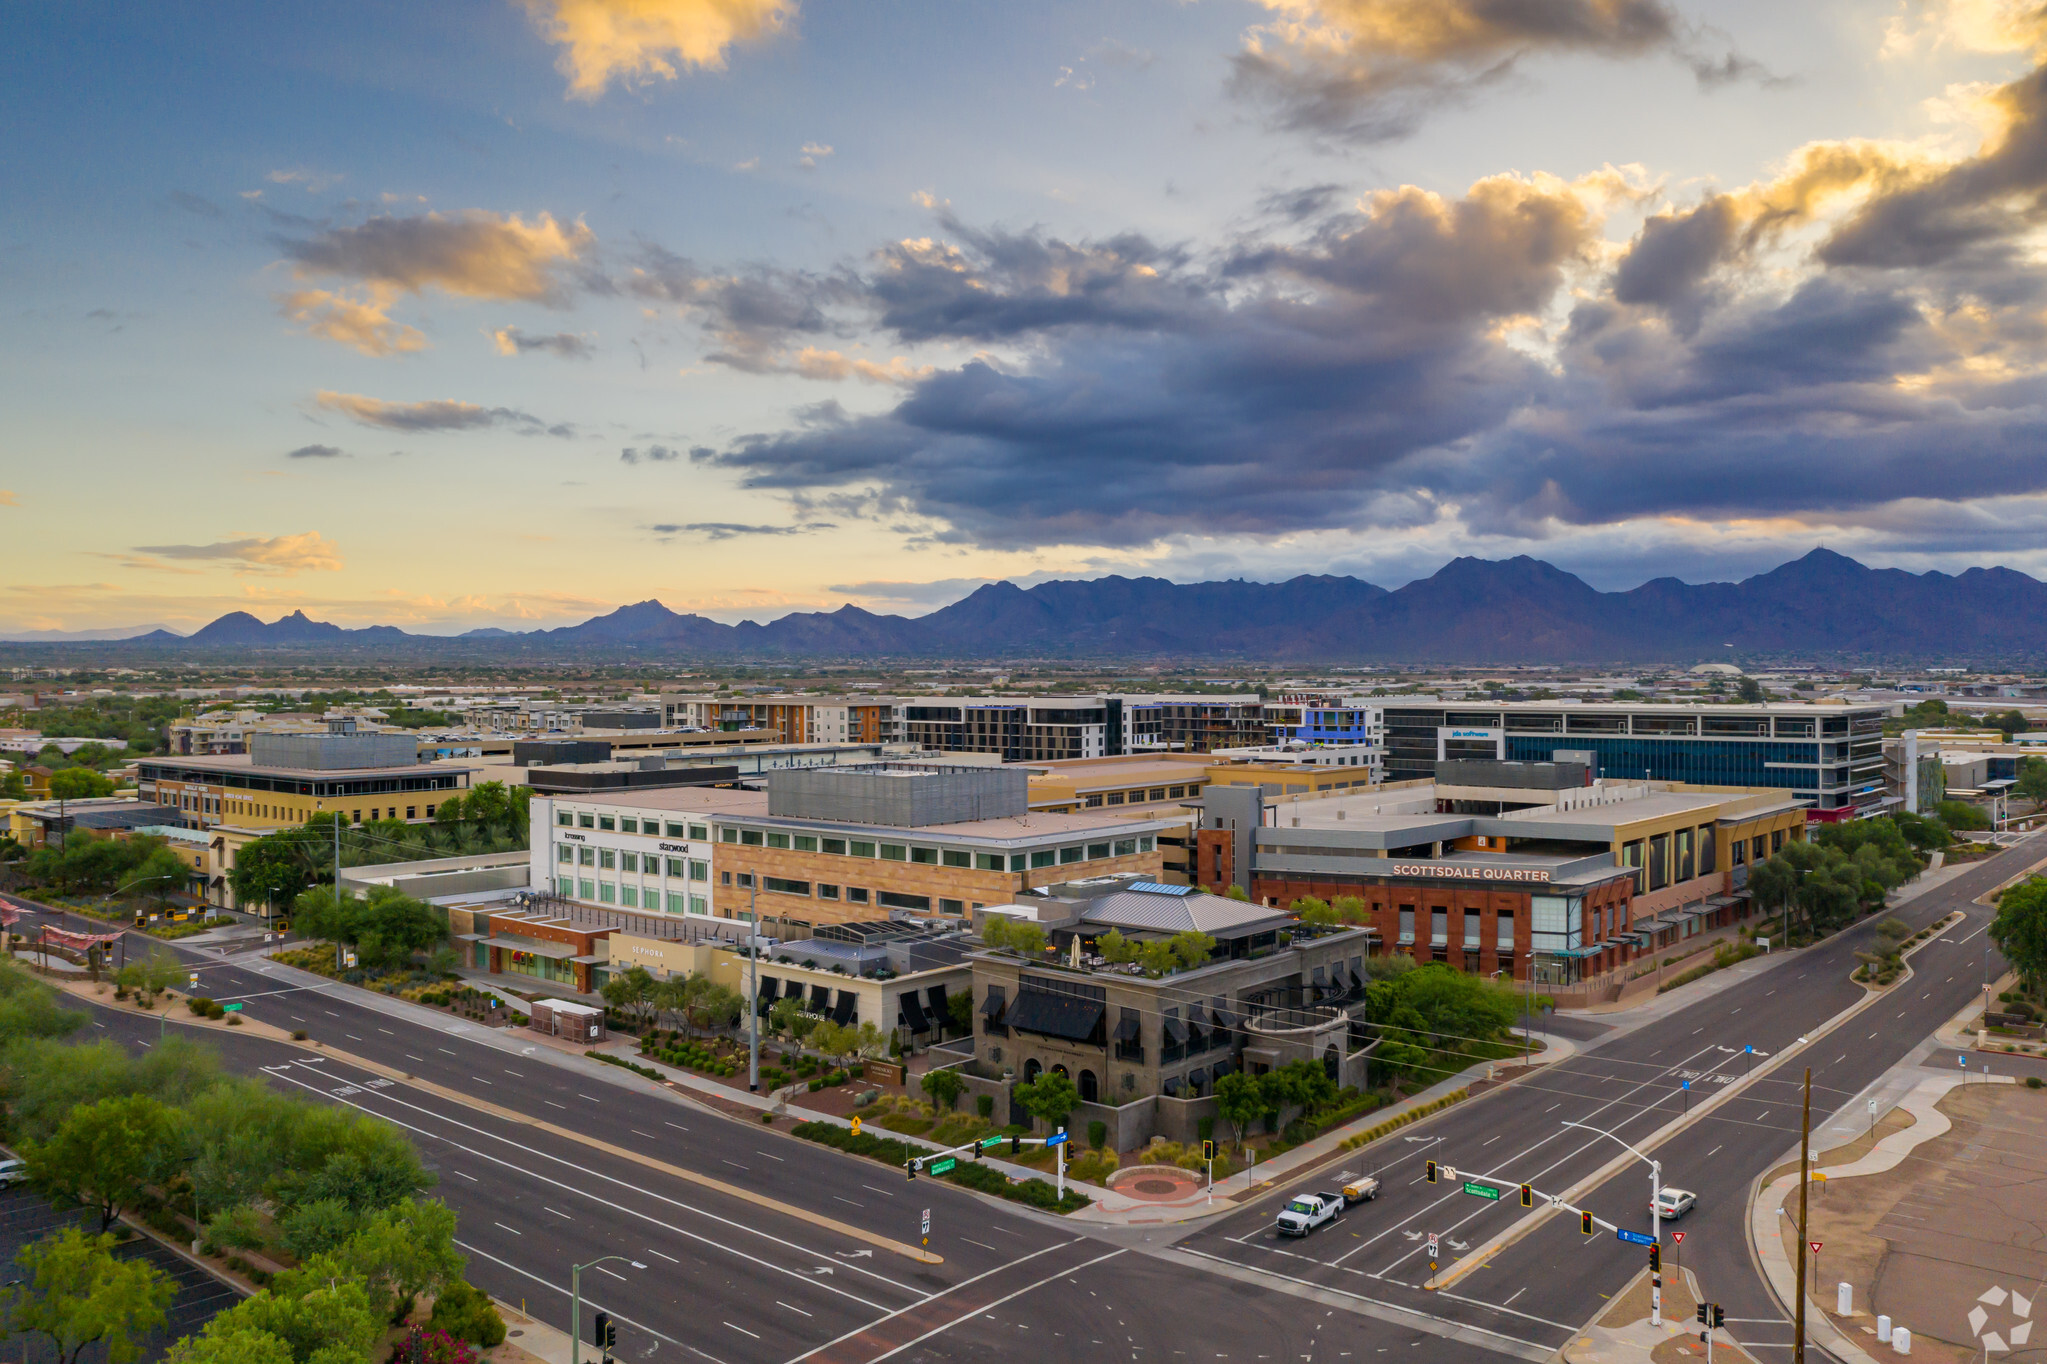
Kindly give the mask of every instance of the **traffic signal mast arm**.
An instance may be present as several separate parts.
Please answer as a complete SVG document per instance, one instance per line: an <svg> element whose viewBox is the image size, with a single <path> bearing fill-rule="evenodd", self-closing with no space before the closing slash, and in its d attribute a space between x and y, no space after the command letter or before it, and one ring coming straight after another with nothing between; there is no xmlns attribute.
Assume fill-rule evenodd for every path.
<svg viewBox="0 0 2047 1364"><path fill-rule="evenodd" d="M1507 1191L1517 1192L1527 1186L1535 1197L1547 1205L1583 1217L1590 1215L1595 1225L1610 1231L1619 1231L1616 1225L1567 1202L1559 1196L1545 1193L1521 1181L1507 1180L1485 1175L1459 1171L1452 1166L1441 1166L1442 1176L1446 1181L1483 1184Z"/></svg>

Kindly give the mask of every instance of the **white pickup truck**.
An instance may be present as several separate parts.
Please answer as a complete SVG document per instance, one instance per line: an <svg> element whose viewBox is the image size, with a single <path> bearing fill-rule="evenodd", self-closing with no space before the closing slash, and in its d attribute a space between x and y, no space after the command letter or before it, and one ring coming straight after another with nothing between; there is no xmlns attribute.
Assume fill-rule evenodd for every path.
<svg viewBox="0 0 2047 1364"><path fill-rule="evenodd" d="M1276 1228L1279 1234L1289 1236L1305 1236L1317 1228L1336 1219L1345 1207L1345 1200L1339 1193L1298 1193L1290 1198L1277 1215Z"/></svg>

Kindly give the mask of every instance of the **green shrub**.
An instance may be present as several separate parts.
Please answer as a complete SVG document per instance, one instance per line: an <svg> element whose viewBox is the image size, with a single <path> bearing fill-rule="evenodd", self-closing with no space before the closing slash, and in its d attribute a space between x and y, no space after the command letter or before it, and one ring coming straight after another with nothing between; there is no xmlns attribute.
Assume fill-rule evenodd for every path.
<svg viewBox="0 0 2047 1364"><path fill-rule="evenodd" d="M504 1322L489 1297L463 1280L457 1280L445 1287L437 1299L429 1320L431 1326L487 1349L502 1343L506 1335Z"/></svg>
<svg viewBox="0 0 2047 1364"><path fill-rule="evenodd" d="M976 1096L976 1110L981 1119L992 1120L995 1101L993 1095L983 1094Z"/></svg>
<svg viewBox="0 0 2047 1364"><path fill-rule="evenodd" d="M2026 1081L2027 1087L2034 1089L2040 1089L2042 1086L2042 1079L2038 1076L2029 1076Z"/></svg>
<svg viewBox="0 0 2047 1364"><path fill-rule="evenodd" d="M199 1016L206 1016L213 1003L210 998L195 996L187 1000L188 1008L192 1014Z"/></svg>
<svg viewBox="0 0 2047 1364"><path fill-rule="evenodd" d="M1088 1125L1088 1146L1098 1149L1102 1148L1106 1145L1108 1129L1107 1122L1098 1120L1091 1120Z"/></svg>

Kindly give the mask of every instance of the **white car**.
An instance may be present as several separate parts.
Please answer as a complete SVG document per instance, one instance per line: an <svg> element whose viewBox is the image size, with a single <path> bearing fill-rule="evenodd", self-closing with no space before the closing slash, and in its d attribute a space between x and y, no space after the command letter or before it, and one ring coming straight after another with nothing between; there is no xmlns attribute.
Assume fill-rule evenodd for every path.
<svg viewBox="0 0 2047 1364"><path fill-rule="evenodd" d="M5 1188L24 1182L29 1178L25 1162L19 1158L0 1159L0 1188Z"/></svg>
<svg viewBox="0 0 2047 1364"><path fill-rule="evenodd" d="M1344 1199L1340 1194L1318 1193L1299 1193L1290 1198L1277 1215L1276 1229L1280 1235L1304 1236L1321 1226L1336 1219L1344 1208Z"/></svg>
<svg viewBox="0 0 2047 1364"><path fill-rule="evenodd" d="M1668 1187L1660 1189L1657 1201L1652 1204L1652 1213L1663 1221L1673 1221L1688 1213L1696 1204L1696 1195L1689 1191Z"/></svg>

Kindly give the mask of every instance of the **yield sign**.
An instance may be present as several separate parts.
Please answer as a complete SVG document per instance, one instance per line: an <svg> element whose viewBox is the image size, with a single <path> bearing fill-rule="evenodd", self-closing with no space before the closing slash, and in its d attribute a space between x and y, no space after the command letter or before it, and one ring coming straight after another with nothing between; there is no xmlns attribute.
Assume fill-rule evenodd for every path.
<svg viewBox="0 0 2047 1364"><path fill-rule="evenodd" d="M1684 1231L1675 1231L1671 1233L1673 1244L1681 1244L1686 1234Z"/></svg>
<svg viewBox="0 0 2047 1364"><path fill-rule="evenodd" d="M1818 1255L1822 1248L1824 1242L1816 1241L1811 1241L1807 1243L1813 1255Z"/></svg>

